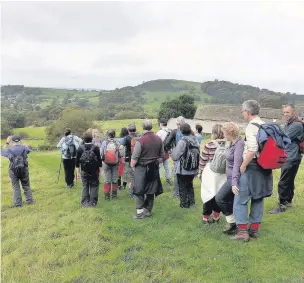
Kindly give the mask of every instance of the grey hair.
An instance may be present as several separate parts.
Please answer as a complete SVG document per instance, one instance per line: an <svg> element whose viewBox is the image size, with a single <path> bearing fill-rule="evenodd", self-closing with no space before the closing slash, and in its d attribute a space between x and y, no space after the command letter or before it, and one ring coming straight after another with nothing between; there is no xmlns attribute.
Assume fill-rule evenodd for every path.
<svg viewBox="0 0 304 283"><path fill-rule="evenodd" d="M143 130L147 130L148 131L152 130L153 125L152 127L152 121L148 119L146 119L142 122Z"/></svg>
<svg viewBox="0 0 304 283"><path fill-rule="evenodd" d="M288 104L284 105L284 108L290 107L291 109L296 110L296 108L294 104Z"/></svg>
<svg viewBox="0 0 304 283"><path fill-rule="evenodd" d="M178 118L177 116L176 123L177 125L181 125L181 124L185 123L185 118L183 116L179 116Z"/></svg>
<svg viewBox="0 0 304 283"><path fill-rule="evenodd" d="M259 115L260 109L260 104L255 100L248 100L244 102L242 106L244 110L246 110L250 115L255 116L255 115Z"/></svg>

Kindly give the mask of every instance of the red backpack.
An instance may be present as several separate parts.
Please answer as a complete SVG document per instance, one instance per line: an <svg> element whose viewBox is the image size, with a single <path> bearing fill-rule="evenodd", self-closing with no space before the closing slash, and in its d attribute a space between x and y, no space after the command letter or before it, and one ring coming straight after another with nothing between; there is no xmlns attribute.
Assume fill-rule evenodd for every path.
<svg viewBox="0 0 304 283"><path fill-rule="evenodd" d="M258 140L259 148L259 156L257 160L258 164L264 169L278 169L282 167L285 163L287 160L287 154L284 148L279 147L275 139L270 136L265 129L263 129L263 125L260 125L256 123L251 123L254 125L266 132L267 136L267 141L261 144L260 144Z"/></svg>
<svg viewBox="0 0 304 283"><path fill-rule="evenodd" d="M116 142L112 140L108 140L106 143L106 146L103 160L105 164L110 165L114 165L118 164L119 160L119 148Z"/></svg>
<svg viewBox="0 0 304 283"><path fill-rule="evenodd" d="M304 154L304 139L301 140L299 145L301 154ZM296 119L298 120L296 120L293 122L298 122L302 123L303 127L303 131L304 129L304 122L300 120Z"/></svg>

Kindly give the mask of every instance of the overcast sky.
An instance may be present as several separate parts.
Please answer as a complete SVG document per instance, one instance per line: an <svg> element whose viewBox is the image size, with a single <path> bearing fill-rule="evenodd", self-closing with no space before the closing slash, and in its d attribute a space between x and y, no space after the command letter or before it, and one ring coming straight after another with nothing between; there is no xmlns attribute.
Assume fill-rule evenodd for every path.
<svg viewBox="0 0 304 283"><path fill-rule="evenodd" d="M289 91L304 94L304 2L293 2L284 2L126 2L66 2L40 3L36 2L8 3L2 4L1 30L2 44L2 84L23 84L27 86L36 86L111 89L128 85L136 85L148 80L159 79L181 79L201 82L214 79L225 80L285 92Z"/></svg>

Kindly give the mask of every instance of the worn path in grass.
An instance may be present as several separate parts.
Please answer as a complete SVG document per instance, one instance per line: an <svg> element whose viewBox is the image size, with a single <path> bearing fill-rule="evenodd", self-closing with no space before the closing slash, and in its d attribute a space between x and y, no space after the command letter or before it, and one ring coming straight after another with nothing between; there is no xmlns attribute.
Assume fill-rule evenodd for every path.
<svg viewBox="0 0 304 283"><path fill-rule="evenodd" d="M220 232L224 224L224 220L218 225L203 226L200 220L201 204L198 181L195 182L197 208L184 211L178 207L178 200L172 198L169 188L165 187L165 193L156 199L153 218L141 221L132 219L135 212L134 201L127 197L127 191L119 192L119 201L104 202L101 189L100 194L100 201L97 208L80 208L80 183L72 190L65 189L62 171L60 184L56 184L59 157L58 153L53 152L43 153L31 153L29 160L32 186L36 204L16 209L11 208L12 191L7 174L7 159L2 162L2 282L50 282L89 282L255 282L304 282L304 177L302 164L301 174L298 178L294 208L285 214L272 216L265 213L260 239L246 244L233 242ZM265 211L271 209L275 203L276 195L266 201Z"/></svg>

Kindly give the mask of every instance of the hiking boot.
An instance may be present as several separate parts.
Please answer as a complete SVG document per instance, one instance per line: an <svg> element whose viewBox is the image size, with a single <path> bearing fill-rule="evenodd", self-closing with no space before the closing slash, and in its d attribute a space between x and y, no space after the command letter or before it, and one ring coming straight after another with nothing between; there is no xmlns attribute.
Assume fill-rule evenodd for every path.
<svg viewBox="0 0 304 283"><path fill-rule="evenodd" d="M151 217L152 216L152 212L147 209L144 209L144 212L143 212L146 217Z"/></svg>
<svg viewBox="0 0 304 283"><path fill-rule="evenodd" d="M84 202L83 204L82 202L82 207L86 208L89 207L90 207L90 203L88 202Z"/></svg>
<svg viewBox="0 0 304 283"><path fill-rule="evenodd" d="M214 224L212 223L214 223L214 219L210 217L211 218L207 218L209 219L204 218L203 214L201 217L204 225Z"/></svg>
<svg viewBox="0 0 304 283"><path fill-rule="evenodd" d="M251 227L248 231L250 237L254 239L257 239L258 237L258 229L251 229Z"/></svg>
<svg viewBox="0 0 304 283"><path fill-rule="evenodd" d="M237 230L237 226L236 223L227 223L224 229L223 228L223 233L226 234L231 235L235 234Z"/></svg>
<svg viewBox="0 0 304 283"><path fill-rule="evenodd" d="M287 206L282 204L278 204L276 207L269 211L270 214L275 214L282 213L286 211Z"/></svg>
<svg viewBox="0 0 304 283"><path fill-rule="evenodd" d="M118 199L117 192L117 190L112 190L112 199Z"/></svg>
<svg viewBox="0 0 304 283"><path fill-rule="evenodd" d="M250 239L249 235L248 230L241 230L239 229L236 235L230 238L233 240L240 241L248 242Z"/></svg>
<svg viewBox="0 0 304 283"><path fill-rule="evenodd" d="M292 203L290 202L286 202L285 204L287 208L292 208Z"/></svg>
<svg viewBox="0 0 304 283"><path fill-rule="evenodd" d="M104 199L108 201L110 201L110 192L106 193L104 193Z"/></svg>
<svg viewBox="0 0 304 283"><path fill-rule="evenodd" d="M143 212L144 213L139 214L135 214L137 215L132 218L134 219L144 219L150 217L148 216Z"/></svg>
<svg viewBox="0 0 304 283"><path fill-rule="evenodd" d="M125 190L127 188L123 185L122 184L119 188L119 190Z"/></svg>
<svg viewBox="0 0 304 283"><path fill-rule="evenodd" d="M33 205L35 202L35 200L34 200L27 202L27 205Z"/></svg>

